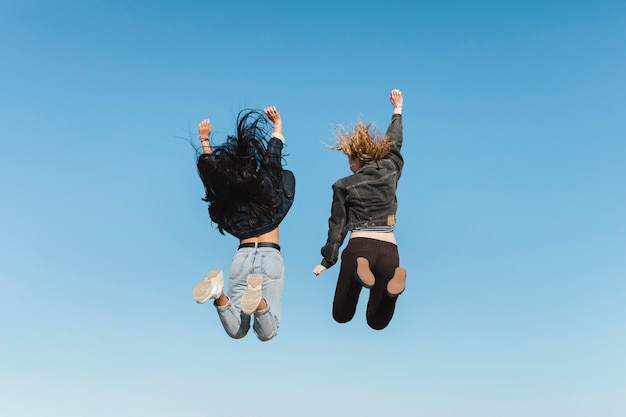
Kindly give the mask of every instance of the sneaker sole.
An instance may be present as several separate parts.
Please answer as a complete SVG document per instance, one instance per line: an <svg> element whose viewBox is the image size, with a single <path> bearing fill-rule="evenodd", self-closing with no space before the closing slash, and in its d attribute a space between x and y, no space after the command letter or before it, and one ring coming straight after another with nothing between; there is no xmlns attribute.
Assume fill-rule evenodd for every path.
<svg viewBox="0 0 626 417"><path fill-rule="evenodd" d="M261 301L262 297L262 291L263 279L262 275L258 274L250 274L247 278L247 290L242 297L241 304L241 308L243 313L247 315L253 314L257 309Z"/></svg>
<svg viewBox="0 0 626 417"><path fill-rule="evenodd" d="M391 296L397 296L401 294L405 290L406 284L406 277L407 273L405 269L398 267L395 271L394 275L387 285L387 293Z"/></svg>
<svg viewBox="0 0 626 417"><path fill-rule="evenodd" d="M193 296L195 300L199 304L203 304L209 299L215 284L221 280L223 280L223 272L220 270L213 270L206 274L205 278L197 284L193 291Z"/></svg>
<svg viewBox="0 0 626 417"><path fill-rule="evenodd" d="M375 283L375 276L371 271L369 265L369 261L365 258L360 257L355 261L357 262L356 277L361 283L365 288L371 288Z"/></svg>

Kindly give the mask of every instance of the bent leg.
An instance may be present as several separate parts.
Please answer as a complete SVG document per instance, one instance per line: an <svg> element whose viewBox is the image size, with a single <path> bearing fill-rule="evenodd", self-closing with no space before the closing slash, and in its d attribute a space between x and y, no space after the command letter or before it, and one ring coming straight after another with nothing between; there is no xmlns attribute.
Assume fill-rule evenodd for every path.
<svg viewBox="0 0 626 417"><path fill-rule="evenodd" d="M349 240L348 244L342 253L340 269L333 304L333 318L340 323L345 323L351 320L355 313L360 293L363 287L361 283L355 277L357 258L365 258L372 264L374 252L368 248L367 242L372 239L356 238Z"/></svg>
<svg viewBox="0 0 626 417"><path fill-rule="evenodd" d="M262 341L268 341L277 335L281 317L281 304L284 285L284 262L280 251L272 248L258 248L255 256L254 265L254 272L263 276L262 294L267 306L267 307L254 313L254 320L253 329L258 338Z"/></svg>
<svg viewBox="0 0 626 417"><path fill-rule="evenodd" d="M370 295L367 308L366 315L367 322L370 327L376 330L385 329L393 317L398 296L389 296L387 287L399 264L399 257L397 245L386 242L379 242L377 245L377 251L376 264L373 266L372 271L376 278L374 286L370 290Z"/></svg>
<svg viewBox="0 0 626 417"><path fill-rule="evenodd" d="M254 315L254 320L253 329L258 339L262 341L268 341L273 338L277 335L278 327L278 323L275 316L272 311L269 305L263 310L258 310Z"/></svg>
<svg viewBox="0 0 626 417"><path fill-rule="evenodd" d="M248 332L250 328L250 317L241 313L241 299L247 288L247 276L252 272L253 264L252 266L253 258L249 250L245 249L240 249L236 253L232 261L229 274L228 291L229 300L227 304L223 306L217 306L218 315L227 334L231 337L237 339L244 337Z"/></svg>
<svg viewBox="0 0 626 417"><path fill-rule="evenodd" d="M250 316L242 315L240 310L234 306L231 300L224 306L216 306L218 315L223 326L227 334L234 339L239 339L244 337L248 333L250 326Z"/></svg>

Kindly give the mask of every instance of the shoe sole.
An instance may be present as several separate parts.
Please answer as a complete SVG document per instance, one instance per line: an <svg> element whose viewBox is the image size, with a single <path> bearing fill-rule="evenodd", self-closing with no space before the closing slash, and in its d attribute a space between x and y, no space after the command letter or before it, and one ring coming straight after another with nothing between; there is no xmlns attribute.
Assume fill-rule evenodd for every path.
<svg viewBox="0 0 626 417"><path fill-rule="evenodd" d="M241 308L243 313L247 315L252 315L257 309L261 301L262 297L262 291L263 279L262 275L258 274L250 274L247 278L247 290L242 297L241 304Z"/></svg>
<svg viewBox="0 0 626 417"><path fill-rule="evenodd" d="M407 273L405 269L399 267L395 269L394 275L387 285L387 293L391 296L397 296L401 294L405 290L406 284L406 277Z"/></svg>
<svg viewBox="0 0 626 417"><path fill-rule="evenodd" d="M371 271L369 265L369 261L365 258L360 257L355 261L357 262L356 277L361 283L365 288L371 288L375 283L375 276Z"/></svg>
<svg viewBox="0 0 626 417"><path fill-rule="evenodd" d="M198 304L203 304L209 299L214 286L218 282L223 279L223 272L220 270L214 270L207 273L204 279L197 284L193 291L193 296L195 300Z"/></svg>

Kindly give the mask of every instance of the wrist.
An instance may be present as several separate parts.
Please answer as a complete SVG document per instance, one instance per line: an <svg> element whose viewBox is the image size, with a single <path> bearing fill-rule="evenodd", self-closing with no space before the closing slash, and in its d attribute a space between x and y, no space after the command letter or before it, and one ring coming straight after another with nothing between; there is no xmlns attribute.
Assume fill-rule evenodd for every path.
<svg viewBox="0 0 626 417"><path fill-rule="evenodd" d="M270 137L273 138L279 139L280 141L284 143L285 141L285 139L281 131L274 130Z"/></svg>

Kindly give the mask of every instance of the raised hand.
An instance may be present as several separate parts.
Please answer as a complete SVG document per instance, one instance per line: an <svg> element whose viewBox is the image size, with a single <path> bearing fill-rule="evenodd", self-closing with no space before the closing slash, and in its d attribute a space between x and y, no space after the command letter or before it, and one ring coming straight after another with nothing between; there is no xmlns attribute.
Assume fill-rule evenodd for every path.
<svg viewBox="0 0 626 417"><path fill-rule="evenodd" d="M211 131L211 124L209 119L204 119L199 123L198 128L199 135L201 140L204 139L208 139L209 136Z"/></svg>
<svg viewBox="0 0 626 417"><path fill-rule="evenodd" d="M401 91L397 89L393 89L395 90L391 90L389 97L390 101L394 108L394 109L401 108L402 108L403 104L403 99Z"/></svg>
<svg viewBox="0 0 626 417"><path fill-rule="evenodd" d="M264 112L268 117L274 124L281 121L281 117L275 106L272 106L264 108Z"/></svg>
<svg viewBox="0 0 626 417"><path fill-rule="evenodd" d="M272 106L264 108L264 112L271 121L273 122L274 126L274 132L280 133L282 136L282 120L280 114L276 108L275 106Z"/></svg>
<svg viewBox="0 0 626 417"><path fill-rule="evenodd" d="M204 119L199 123L198 128L199 136L202 147L205 154L209 154L212 153L212 149L210 145L209 138L211 131L211 124L209 119Z"/></svg>

